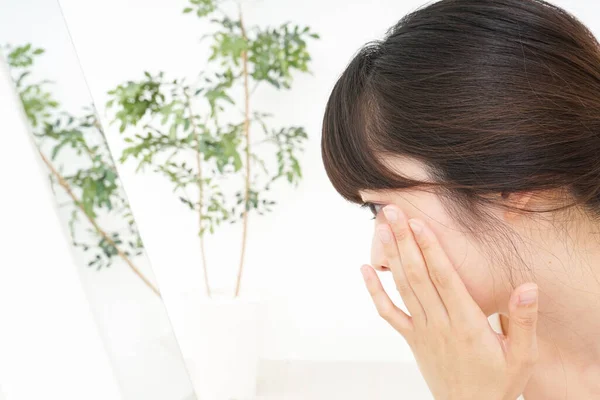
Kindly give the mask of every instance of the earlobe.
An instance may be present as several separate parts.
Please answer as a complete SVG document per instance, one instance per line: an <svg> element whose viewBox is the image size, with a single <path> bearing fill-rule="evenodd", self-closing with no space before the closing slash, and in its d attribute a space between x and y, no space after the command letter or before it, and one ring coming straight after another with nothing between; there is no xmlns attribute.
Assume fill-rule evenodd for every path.
<svg viewBox="0 0 600 400"><path fill-rule="evenodd" d="M505 213L505 220L513 220L520 215L519 210L529 209L531 205L533 194L532 192L526 192L512 193L508 194L504 191L501 195L505 203L509 208Z"/></svg>

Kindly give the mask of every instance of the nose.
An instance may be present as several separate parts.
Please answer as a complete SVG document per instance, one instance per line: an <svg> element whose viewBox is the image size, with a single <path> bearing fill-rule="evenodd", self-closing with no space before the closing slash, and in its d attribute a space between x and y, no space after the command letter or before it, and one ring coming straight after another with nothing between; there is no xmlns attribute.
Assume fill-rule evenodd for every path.
<svg viewBox="0 0 600 400"><path fill-rule="evenodd" d="M385 272L386 271L390 271L389 265L384 253L383 245L376 234L376 232L374 232L372 240L371 251L371 263L372 267L379 271Z"/></svg>

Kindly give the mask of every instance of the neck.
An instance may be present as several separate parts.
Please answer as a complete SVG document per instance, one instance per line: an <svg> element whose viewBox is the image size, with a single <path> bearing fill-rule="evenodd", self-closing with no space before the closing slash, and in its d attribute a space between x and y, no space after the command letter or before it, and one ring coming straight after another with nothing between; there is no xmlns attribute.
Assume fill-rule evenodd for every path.
<svg viewBox="0 0 600 400"><path fill-rule="evenodd" d="M556 400L591 398L600 398L600 242L597 236L590 233L592 229L583 229L579 225L578 234L563 235L551 243L552 254L546 257L536 254L537 259L533 271L534 279L538 283L540 295L540 310L537 330L540 355L539 361L525 393L527 400L533 399Z"/></svg>

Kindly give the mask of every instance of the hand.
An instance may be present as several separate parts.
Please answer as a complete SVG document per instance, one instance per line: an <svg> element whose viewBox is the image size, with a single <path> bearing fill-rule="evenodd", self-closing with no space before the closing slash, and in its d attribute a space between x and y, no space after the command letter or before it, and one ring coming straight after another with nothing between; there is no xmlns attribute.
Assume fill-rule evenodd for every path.
<svg viewBox="0 0 600 400"><path fill-rule="evenodd" d="M403 336L413 351L419 368L436 400L515 400L523 391L538 357L536 330L538 302L536 285L532 283L521 284L511 295L509 306L509 331L507 336L496 333L491 327L487 318L473 299L432 231L423 221L411 219L410 226L403 212L397 207L389 205L383 209L388 223L379 225L377 229L397 288L409 312L410 316L395 305L384 290L374 269L366 264L361 269L368 289L380 315ZM524 302L519 304L520 297Z"/></svg>

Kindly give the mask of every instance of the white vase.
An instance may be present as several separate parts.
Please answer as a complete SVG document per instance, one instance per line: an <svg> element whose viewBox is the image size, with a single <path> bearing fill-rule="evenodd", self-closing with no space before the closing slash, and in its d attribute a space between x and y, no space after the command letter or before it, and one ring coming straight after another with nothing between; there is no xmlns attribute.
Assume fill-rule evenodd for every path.
<svg viewBox="0 0 600 400"><path fill-rule="evenodd" d="M184 331L184 341L181 345L193 385L199 400L252 400L256 395L258 372L260 331L262 327L262 311L261 302L257 299L225 297L200 298L192 296L195 300L187 302Z"/></svg>

